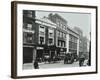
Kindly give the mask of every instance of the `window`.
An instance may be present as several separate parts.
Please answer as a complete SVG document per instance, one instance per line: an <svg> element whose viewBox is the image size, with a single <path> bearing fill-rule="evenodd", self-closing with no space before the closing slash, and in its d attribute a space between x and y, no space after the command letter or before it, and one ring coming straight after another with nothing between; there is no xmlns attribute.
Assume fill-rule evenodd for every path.
<svg viewBox="0 0 100 80"><path fill-rule="evenodd" d="M66 38L66 34L64 32L63 34L63 38Z"/></svg>
<svg viewBox="0 0 100 80"><path fill-rule="evenodd" d="M60 32L60 37L62 37L62 32Z"/></svg>
<svg viewBox="0 0 100 80"><path fill-rule="evenodd" d="M59 45L59 40L58 42L58 47Z"/></svg>
<svg viewBox="0 0 100 80"><path fill-rule="evenodd" d="M75 43L77 43L77 38L75 38Z"/></svg>
<svg viewBox="0 0 100 80"><path fill-rule="evenodd" d="M72 49L72 45L73 46L71 41L69 41L69 48Z"/></svg>
<svg viewBox="0 0 100 80"><path fill-rule="evenodd" d="M56 31L59 33L57 33L59 38L60 36L60 31Z"/></svg>
<svg viewBox="0 0 100 80"><path fill-rule="evenodd" d="M49 37L53 37L53 33L49 33Z"/></svg>
<svg viewBox="0 0 100 80"><path fill-rule="evenodd" d="M45 27L41 25L39 27L39 35L44 36L45 36Z"/></svg>
<svg viewBox="0 0 100 80"><path fill-rule="evenodd" d="M28 30L32 30L32 24L27 24L27 28Z"/></svg>
<svg viewBox="0 0 100 80"><path fill-rule="evenodd" d="M45 27L41 25L39 27L39 31L45 32Z"/></svg>
<svg viewBox="0 0 100 80"><path fill-rule="evenodd" d="M49 44L52 45L53 43L53 39L49 39Z"/></svg>
<svg viewBox="0 0 100 80"><path fill-rule="evenodd" d="M44 26L40 26L40 28L44 29Z"/></svg>
<svg viewBox="0 0 100 80"><path fill-rule="evenodd" d="M66 34L64 34L65 39L66 38Z"/></svg>
<svg viewBox="0 0 100 80"><path fill-rule="evenodd" d="M64 24L60 23L60 26L63 30L63 25Z"/></svg>
<svg viewBox="0 0 100 80"><path fill-rule="evenodd" d="M69 41L72 41L72 36L70 36L69 39Z"/></svg>
<svg viewBox="0 0 100 80"><path fill-rule="evenodd" d="M63 33L62 31L62 36L60 37L63 37Z"/></svg>
<svg viewBox="0 0 100 80"><path fill-rule="evenodd" d="M59 28L59 21L57 21L57 25Z"/></svg>
<svg viewBox="0 0 100 80"><path fill-rule="evenodd" d="M81 44L82 42L80 39L79 43Z"/></svg>
<svg viewBox="0 0 100 80"><path fill-rule="evenodd" d="M61 40L61 47L63 47L63 42Z"/></svg>
<svg viewBox="0 0 100 80"><path fill-rule="evenodd" d="M27 40L30 44L32 41L32 34L29 34L28 32L27 36Z"/></svg>
<svg viewBox="0 0 100 80"><path fill-rule="evenodd" d="M28 11L28 17L32 17L32 11Z"/></svg>
<svg viewBox="0 0 100 80"><path fill-rule="evenodd" d="M54 37L54 29L49 29L51 28L48 29L49 37Z"/></svg>
<svg viewBox="0 0 100 80"><path fill-rule="evenodd" d="M63 24L63 29L66 30L66 26L64 25Z"/></svg>
<svg viewBox="0 0 100 80"><path fill-rule="evenodd" d="M66 42L64 42L64 47L66 47Z"/></svg>
<svg viewBox="0 0 100 80"><path fill-rule="evenodd" d="M57 24L58 25L56 26L61 27L60 25L60 21L58 19Z"/></svg>
<svg viewBox="0 0 100 80"><path fill-rule="evenodd" d="M74 37L72 35L72 42L74 42Z"/></svg>
<svg viewBox="0 0 100 80"><path fill-rule="evenodd" d="M46 34L44 32L40 31L39 30L39 35L45 36L44 35Z"/></svg>
<svg viewBox="0 0 100 80"><path fill-rule="evenodd" d="M58 40L58 45L60 48L61 44L61 41Z"/></svg>
<svg viewBox="0 0 100 80"><path fill-rule="evenodd" d="M61 46L64 47L65 47L65 41L61 41Z"/></svg>
<svg viewBox="0 0 100 80"><path fill-rule="evenodd" d="M59 41L59 45L61 48L61 41Z"/></svg>
<svg viewBox="0 0 100 80"><path fill-rule="evenodd" d="M33 43L34 42L33 37L34 37L32 33L25 33L24 31L23 36L23 42L26 43Z"/></svg>
<svg viewBox="0 0 100 80"><path fill-rule="evenodd" d="M44 44L44 37L40 37L40 42L39 40L40 44Z"/></svg>

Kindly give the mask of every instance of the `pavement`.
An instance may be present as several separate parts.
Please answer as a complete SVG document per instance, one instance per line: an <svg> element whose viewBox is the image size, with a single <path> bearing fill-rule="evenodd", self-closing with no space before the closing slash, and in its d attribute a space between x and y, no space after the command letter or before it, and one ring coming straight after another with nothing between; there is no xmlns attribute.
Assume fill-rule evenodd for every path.
<svg viewBox="0 0 100 80"><path fill-rule="evenodd" d="M48 63L42 62L37 64L39 64L39 69L43 69L54 68L60 68L73 67L79 67L79 61L75 62L71 64L64 64L64 61L58 61L60 62L52 63ZM34 69L33 63L26 63L24 64L23 65L23 69ZM85 61L84 64L85 67L87 62L87 61Z"/></svg>

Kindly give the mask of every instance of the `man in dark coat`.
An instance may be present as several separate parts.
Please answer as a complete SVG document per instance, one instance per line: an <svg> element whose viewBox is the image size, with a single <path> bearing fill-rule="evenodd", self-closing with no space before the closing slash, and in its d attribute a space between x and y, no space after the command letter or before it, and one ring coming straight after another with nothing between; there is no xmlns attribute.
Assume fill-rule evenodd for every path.
<svg viewBox="0 0 100 80"><path fill-rule="evenodd" d="M85 58L84 54L82 54L79 59L79 65L80 67L83 66Z"/></svg>
<svg viewBox="0 0 100 80"><path fill-rule="evenodd" d="M35 59L34 65L34 69L39 69L38 61L36 60Z"/></svg>

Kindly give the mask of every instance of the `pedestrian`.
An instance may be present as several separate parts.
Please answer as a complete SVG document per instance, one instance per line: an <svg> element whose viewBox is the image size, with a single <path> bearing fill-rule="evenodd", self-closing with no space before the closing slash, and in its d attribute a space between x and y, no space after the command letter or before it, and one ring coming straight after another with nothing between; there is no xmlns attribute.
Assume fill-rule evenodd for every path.
<svg viewBox="0 0 100 80"><path fill-rule="evenodd" d="M34 69L39 69L38 60L36 59L34 63Z"/></svg>
<svg viewBox="0 0 100 80"><path fill-rule="evenodd" d="M79 65L80 67L83 66L85 58L86 57L82 54L79 59Z"/></svg>

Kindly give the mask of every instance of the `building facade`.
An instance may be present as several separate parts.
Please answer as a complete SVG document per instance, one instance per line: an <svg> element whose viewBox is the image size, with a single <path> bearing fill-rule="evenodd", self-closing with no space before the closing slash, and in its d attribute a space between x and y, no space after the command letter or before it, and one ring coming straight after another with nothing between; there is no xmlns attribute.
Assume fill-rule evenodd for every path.
<svg viewBox="0 0 100 80"><path fill-rule="evenodd" d="M27 10L23 10L23 63L30 63L36 59L37 59L41 62L42 61L44 61L46 55L47 56L48 56L52 61L55 56L62 57L63 60L66 53L71 52L77 55L79 54L79 35L72 29L68 27L67 22L67 21L58 14L49 14L46 18L45 16L42 18L37 18L36 15L36 11Z"/></svg>
<svg viewBox="0 0 100 80"><path fill-rule="evenodd" d="M83 32L80 28L76 27L74 29L79 35L79 56L81 56L83 54L87 59L89 55L89 48L88 50L89 46L89 41L86 36L83 36Z"/></svg>
<svg viewBox="0 0 100 80"><path fill-rule="evenodd" d="M23 12L23 63L28 63L34 61L36 59L43 61L45 55L47 55L52 58L56 55L56 49L55 51L56 47L55 49L56 43L56 38L55 33L56 35L55 27L56 29L56 24L55 24L48 19L49 18L44 17L40 19L37 19L35 15L35 11L25 10Z"/></svg>
<svg viewBox="0 0 100 80"><path fill-rule="evenodd" d="M90 58L89 57L89 41L85 35L83 38L83 54L84 54L86 59Z"/></svg>
<svg viewBox="0 0 100 80"><path fill-rule="evenodd" d="M56 45L55 41L56 37L55 36L55 32L56 24L55 24L48 19L47 17L44 17L40 19L36 19L35 24L36 22L37 31L38 35L36 36L38 37L37 40L38 38L37 42L37 46L36 50L37 50L36 58L40 59L38 60L42 59L42 62L44 60L45 56L47 56L51 58L51 59L56 55L56 51L55 46Z"/></svg>
<svg viewBox="0 0 100 80"><path fill-rule="evenodd" d="M68 37L67 42L67 52L70 52L74 54L72 55L78 56L79 54L79 34L77 33L72 29L68 27L67 28L68 34L67 35L67 39Z"/></svg>
<svg viewBox="0 0 100 80"><path fill-rule="evenodd" d="M83 32L80 28L76 27L74 27L74 29L79 35L79 55L83 54L83 43L84 45L83 40Z"/></svg>
<svg viewBox="0 0 100 80"><path fill-rule="evenodd" d="M66 53L67 49L66 45L67 46L66 44L68 43L66 43L67 39L66 34L67 36L67 21L59 15L57 14L52 14L52 13L48 15L48 17L51 21L57 25L56 30L56 44L57 56L64 56Z"/></svg>
<svg viewBox="0 0 100 80"><path fill-rule="evenodd" d="M35 12L33 11L23 10L23 63L27 63L32 62L33 58L34 55L35 57L36 51L36 40L37 42L36 33L35 20Z"/></svg>
<svg viewBox="0 0 100 80"><path fill-rule="evenodd" d="M56 45L58 49L57 53L61 55L59 56L63 55L62 56L70 52L76 55L79 55L79 34L74 31L73 29L69 28L67 24L68 22L58 14L51 14L53 13L49 14L48 18L53 22L57 24L56 33Z"/></svg>

